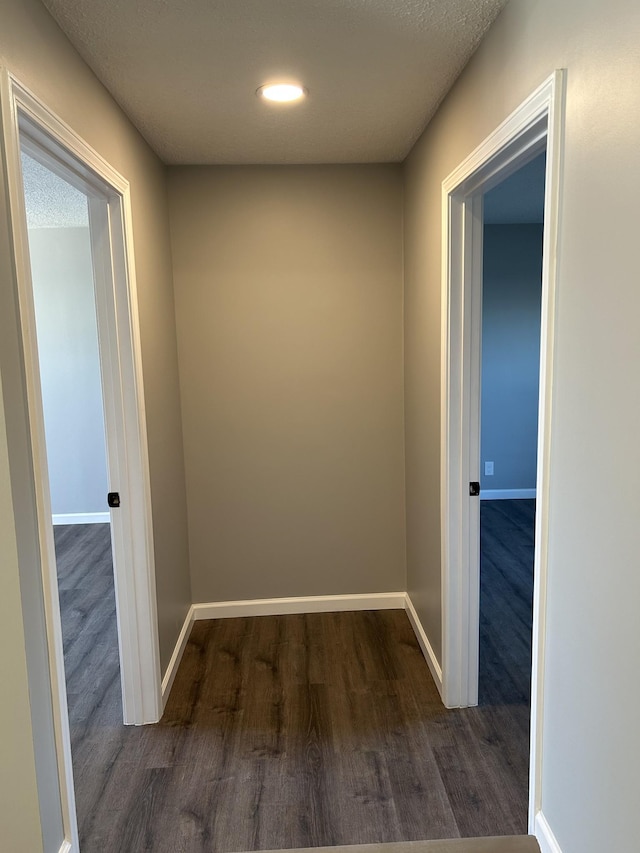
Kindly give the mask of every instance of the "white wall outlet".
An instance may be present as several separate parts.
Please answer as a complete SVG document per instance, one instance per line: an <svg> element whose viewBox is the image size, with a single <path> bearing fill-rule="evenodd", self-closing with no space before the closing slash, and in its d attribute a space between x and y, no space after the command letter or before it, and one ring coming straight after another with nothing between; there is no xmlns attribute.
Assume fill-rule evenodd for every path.
<svg viewBox="0 0 640 853"><path fill-rule="evenodd" d="M490 476L494 475L494 462L492 461L485 461L484 466L484 472L485 476Z"/></svg>

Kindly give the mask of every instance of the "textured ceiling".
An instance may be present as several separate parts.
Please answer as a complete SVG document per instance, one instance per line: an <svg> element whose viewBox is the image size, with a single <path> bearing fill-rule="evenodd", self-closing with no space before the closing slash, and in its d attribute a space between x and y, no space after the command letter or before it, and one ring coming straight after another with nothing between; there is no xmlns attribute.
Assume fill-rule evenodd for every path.
<svg viewBox="0 0 640 853"><path fill-rule="evenodd" d="M21 159L26 208L27 224L29 228L89 227L87 196L22 151Z"/></svg>
<svg viewBox="0 0 640 853"><path fill-rule="evenodd" d="M404 158L507 0L42 0L69 38L161 158L169 164L311 163L394 162ZM309 97L301 105L269 105L256 98L255 89L268 81L301 81L309 90Z"/></svg>

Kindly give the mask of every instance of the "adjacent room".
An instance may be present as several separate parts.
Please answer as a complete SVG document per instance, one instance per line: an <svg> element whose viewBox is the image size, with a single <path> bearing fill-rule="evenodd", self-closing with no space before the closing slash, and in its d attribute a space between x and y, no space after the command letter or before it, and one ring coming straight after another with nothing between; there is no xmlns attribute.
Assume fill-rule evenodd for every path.
<svg viewBox="0 0 640 853"><path fill-rule="evenodd" d="M480 452L480 612L479 703L498 703L511 710L509 722L513 737L512 754L528 761L531 700L535 520L537 468L544 198L546 156L544 152L485 194L483 201L483 247Z"/></svg>
<svg viewBox="0 0 640 853"><path fill-rule="evenodd" d="M77 788L82 790L83 753L91 732L105 720L123 721L110 517L107 499L109 481L99 339L94 281L95 229L91 230L89 196L57 162L36 159L39 153L23 142L21 154L41 393L44 420L47 467L69 723Z"/></svg>

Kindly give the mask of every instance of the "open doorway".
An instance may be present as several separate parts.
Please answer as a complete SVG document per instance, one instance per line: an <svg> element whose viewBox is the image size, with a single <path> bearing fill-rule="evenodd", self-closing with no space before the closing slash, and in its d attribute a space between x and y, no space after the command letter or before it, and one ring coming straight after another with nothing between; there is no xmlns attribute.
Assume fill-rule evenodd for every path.
<svg viewBox="0 0 640 853"><path fill-rule="evenodd" d="M480 450L480 576L479 703L509 704L523 724L522 751L527 759L530 704L538 418L544 198L546 156L544 152L485 194L483 201L483 249Z"/></svg>
<svg viewBox="0 0 640 853"><path fill-rule="evenodd" d="M98 521L86 527L100 538L102 583L112 583L117 620L108 604L104 612L118 640L104 656L113 663L110 687L121 685L121 698L109 704L120 725L154 722L160 718L162 703L156 612L150 489L131 221L129 183L7 71L0 74L3 145L9 190L13 277L8 282L19 325L4 354L14 374L7 403L21 414L16 422L25 426L8 433L9 445L22 448L12 474L12 493L20 503L22 523L16 533L21 574L31 571L22 599L24 625L44 626L26 652L30 690L41 699L31 707L35 730L43 734L34 743L41 806L47 810L42 831L55 838L62 828L66 850L79 850L66 676L61 613L64 587L77 581L76 568L59 584L55 555L66 543L54 540L53 514L60 521ZM103 402L102 452L97 439L89 449L95 458L82 464L83 473L107 467L110 525L104 520L105 482L88 475L101 496L98 503L66 506L54 504L75 476L64 458L58 471L48 465L49 440L58 429L74 432L62 415L47 424L46 403L49 361L40 362L38 336L49 323L45 337L66 336L65 347L101 375L102 387L88 390L77 376L68 382L83 387L81 401L94 400L90 415L74 413L84 426L75 433L73 454L78 455ZM83 211L78 234L36 235L30 223L23 171L43 166L51 181L66 182L80 200ZM93 286L71 297L72 311L79 312L81 303L95 319L99 368L95 367L96 341L83 349L58 313L62 301L51 297L57 276L68 281L73 265L84 268L84 280ZM73 243L73 262L62 272L58 268L63 244ZM101 692L95 682L89 694L78 686L82 701L91 704ZM89 594L107 601L92 577ZM106 637L94 623L93 638L97 647ZM44 273L45 292L38 295L37 272ZM51 793L51 781L57 773L59 800ZM109 705L105 690L98 704L101 711ZM53 481L62 473L61 493ZM40 192L44 178L35 181ZM79 606L76 616L86 614Z"/></svg>
<svg viewBox="0 0 640 853"><path fill-rule="evenodd" d="M110 518L107 502L109 483L95 289L89 206L101 201L57 163L55 173L44 161L28 155L28 143L22 145L22 167L46 450L55 551L69 723L80 835L86 818L82 795L87 788L86 774L92 774L91 734L123 724L123 713Z"/></svg>
<svg viewBox="0 0 640 853"><path fill-rule="evenodd" d="M553 395L553 371L556 275L564 116L565 74L559 70L546 80L447 177L442 187L443 233L442 470L441 487L442 525L443 699L447 707L465 707L478 704L480 639L480 449L483 238L483 196L546 151L542 253L542 279L536 482L535 546L531 659L531 710L529 764L528 831L536 833L541 804L542 743L544 719L544 667L548 538L549 520L550 441Z"/></svg>
<svg viewBox="0 0 640 853"><path fill-rule="evenodd" d="M528 795L536 503L544 200L546 155L544 151L483 196L480 440L480 572L478 704L501 717L504 741L512 770L511 797L524 821L527 815Z"/></svg>

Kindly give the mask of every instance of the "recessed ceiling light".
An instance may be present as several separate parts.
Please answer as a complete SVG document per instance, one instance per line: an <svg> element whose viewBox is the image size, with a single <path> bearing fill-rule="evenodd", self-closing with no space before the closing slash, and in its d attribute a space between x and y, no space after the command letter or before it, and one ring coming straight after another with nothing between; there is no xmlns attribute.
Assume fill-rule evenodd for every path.
<svg viewBox="0 0 640 853"><path fill-rule="evenodd" d="M302 86L294 84L270 84L262 86L257 90L257 94L266 99L271 101L283 103L297 101L304 97L306 91Z"/></svg>

